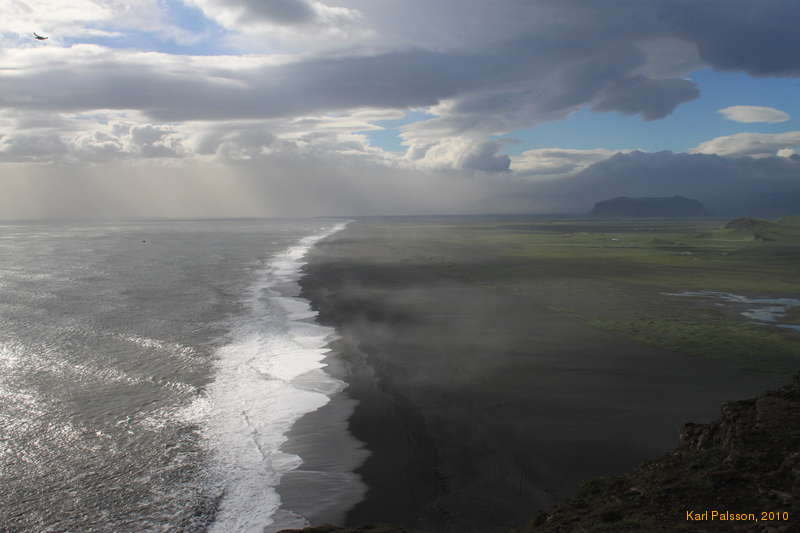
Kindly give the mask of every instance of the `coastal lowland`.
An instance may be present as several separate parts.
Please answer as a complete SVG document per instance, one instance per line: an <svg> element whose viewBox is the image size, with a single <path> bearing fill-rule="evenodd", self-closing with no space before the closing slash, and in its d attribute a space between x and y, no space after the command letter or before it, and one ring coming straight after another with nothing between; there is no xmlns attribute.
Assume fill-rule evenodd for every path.
<svg viewBox="0 0 800 533"><path fill-rule="evenodd" d="M686 512L789 512L798 500L796 474L760 478L761 467L785 454L797 456L797 420L791 408L769 409L769 422L784 431L779 452L774 438L755 439L770 459L762 461L752 447L740 446L727 477L717 473L730 451L721 456L720 431L712 430L723 403L756 396L789 383L800 365L800 219L640 219L540 217L399 217L359 219L312 250L300 285L324 324L336 327L340 338L332 344L349 395L357 401L348 429L370 452L357 471L369 489L364 500L350 510L343 525L394 524L388 531L470 532L531 531L713 531L720 522L686 521ZM669 452L676 472L698 472L668 481L665 471L652 466L650 478L618 477ZM700 499L744 477L758 490L748 507L740 492L730 502ZM754 404L741 407L739 420L753 420ZM746 423L737 422L738 438L749 431ZM738 523L744 532L766 524ZM695 502L679 500L678 492L695 498ZM670 452L681 442L685 453Z"/></svg>

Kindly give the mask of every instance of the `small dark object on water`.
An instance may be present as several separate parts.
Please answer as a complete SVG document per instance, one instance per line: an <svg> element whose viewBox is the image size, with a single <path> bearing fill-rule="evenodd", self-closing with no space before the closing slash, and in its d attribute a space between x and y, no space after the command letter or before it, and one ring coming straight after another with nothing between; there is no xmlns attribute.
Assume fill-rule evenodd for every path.
<svg viewBox="0 0 800 533"><path fill-rule="evenodd" d="M147 243L147 241L146 240L142 240L141 243Z"/></svg>

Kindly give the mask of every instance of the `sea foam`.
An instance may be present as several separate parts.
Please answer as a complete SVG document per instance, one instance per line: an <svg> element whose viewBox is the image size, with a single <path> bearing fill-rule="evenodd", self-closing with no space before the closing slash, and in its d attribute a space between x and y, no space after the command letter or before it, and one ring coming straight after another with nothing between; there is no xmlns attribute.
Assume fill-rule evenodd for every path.
<svg viewBox="0 0 800 533"><path fill-rule="evenodd" d="M327 404L331 396L344 388L344 383L324 372L328 344L335 336L335 330L312 322L316 314L306 300L298 297L300 271L307 253L317 242L343 229L347 222L326 228L321 232L303 239L271 260L245 295L246 312L230 333L230 342L218 349L216 379L209 387L204 401L205 421L203 430L214 457L212 481L222 498L211 532L261 532L289 525L303 525L304 519L280 509L281 501L276 489L283 475L302 465L301 457L280 451L290 429L299 418Z"/></svg>

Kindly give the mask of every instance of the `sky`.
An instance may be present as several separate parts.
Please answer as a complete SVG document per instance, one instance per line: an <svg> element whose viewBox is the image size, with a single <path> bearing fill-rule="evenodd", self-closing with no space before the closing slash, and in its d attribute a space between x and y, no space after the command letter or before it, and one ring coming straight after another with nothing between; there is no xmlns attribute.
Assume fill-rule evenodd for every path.
<svg viewBox="0 0 800 533"><path fill-rule="evenodd" d="M682 194L715 205L719 213L777 215L800 211L800 54L800 4L792 0L409 0L7 0L0 9L0 219L87 217L209 217L583 211L612 195ZM49 39L34 40L33 31Z"/></svg>

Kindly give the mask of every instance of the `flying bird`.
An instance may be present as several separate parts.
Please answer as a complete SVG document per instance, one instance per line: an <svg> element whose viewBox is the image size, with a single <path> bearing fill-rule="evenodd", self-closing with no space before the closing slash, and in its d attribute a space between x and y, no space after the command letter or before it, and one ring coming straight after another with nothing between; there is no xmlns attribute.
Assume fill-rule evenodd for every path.
<svg viewBox="0 0 800 533"><path fill-rule="evenodd" d="M48 38L49 37L39 35L35 32L33 32L34 37L38 40L47 40Z"/></svg>

